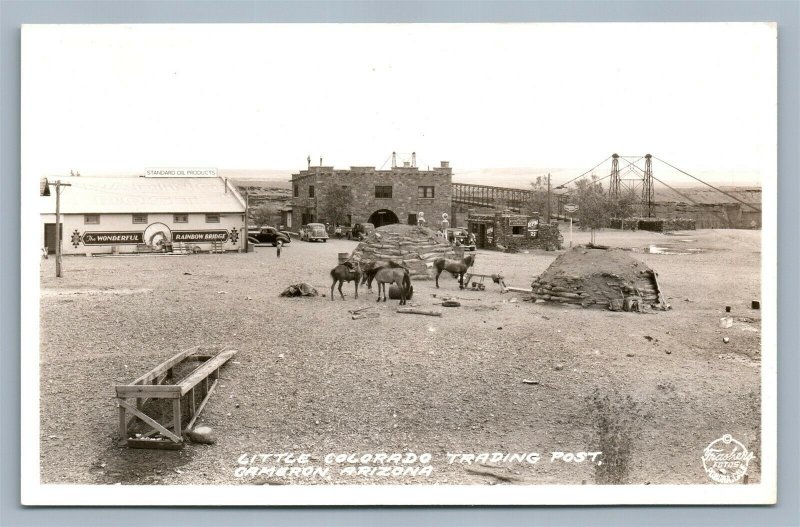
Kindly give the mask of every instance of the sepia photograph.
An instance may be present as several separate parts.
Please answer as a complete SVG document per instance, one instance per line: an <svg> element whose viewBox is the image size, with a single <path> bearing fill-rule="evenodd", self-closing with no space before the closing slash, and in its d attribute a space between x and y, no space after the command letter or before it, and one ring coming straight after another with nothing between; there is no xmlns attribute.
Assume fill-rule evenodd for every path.
<svg viewBox="0 0 800 527"><path fill-rule="evenodd" d="M212 24L28 25L22 27L22 501L28 505L462 505L770 504L776 502L777 218L777 25L769 23L332 24Z"/></svg>

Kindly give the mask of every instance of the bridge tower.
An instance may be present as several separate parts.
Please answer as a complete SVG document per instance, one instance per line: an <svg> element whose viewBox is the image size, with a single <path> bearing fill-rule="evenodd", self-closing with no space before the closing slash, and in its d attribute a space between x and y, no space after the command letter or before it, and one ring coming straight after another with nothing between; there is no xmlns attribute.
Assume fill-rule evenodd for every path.
<svg viewBox="0 0 800 527"><path fill-rule="evenodd" d="M651 155L646 153L645 158L644 182L642 189L642 203L647 213L647 217L652 217L653 212L652 207L654 199L654 182L652 170Z"/></svg>
<svg viewBox="0 0 800 527"><path fill-rule="evenodd" d="M619 162L619 155L615 153L612 156L612 166L610 175L611 179L609 190L609 195L615 198L619 196L620 192L620 185Z"/></svg>

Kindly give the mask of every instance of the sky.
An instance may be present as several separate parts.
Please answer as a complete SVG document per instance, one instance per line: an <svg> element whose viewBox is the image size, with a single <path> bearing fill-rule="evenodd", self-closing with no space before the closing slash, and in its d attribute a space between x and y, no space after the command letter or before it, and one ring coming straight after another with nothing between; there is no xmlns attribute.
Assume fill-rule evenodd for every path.
<svg viewBox="0 0 800 527"><path fill-rule="evenodd" d="M406 156L415 150L420 167L450 160L455 176L491 177L491 169L516 168L504 171L524 178L553 170L563 179L582 173L614 153L639 156L649 153L691 173L728 184L752 184L776 175L777 113L776 28L769 24L591 24L129 25L24 26L22 50L22 113L23 177L33 179L78 170L84 175L140 174L147 167L205 167L296 171L306 167L306 159L337 167L386 165L393 150ZM654 161L656 174L673 185L692 181Z"/></svg>

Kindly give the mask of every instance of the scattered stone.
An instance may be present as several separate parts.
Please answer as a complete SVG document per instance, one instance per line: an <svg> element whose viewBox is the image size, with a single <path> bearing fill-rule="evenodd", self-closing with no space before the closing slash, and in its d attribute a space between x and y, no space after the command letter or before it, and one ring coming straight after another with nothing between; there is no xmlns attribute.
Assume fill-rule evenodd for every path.
<svg viewBox="0 0 800 527"><path fill-rule="evenodd" d="M522 383L532 385L538 385L539 383L539 381L527 379L524 379L523 378Z"/></svg>
<svg viewBox="0 0 800 527"><path fill-rule="evenodd" d="M730 342L730 338L726 337L725 337L722 339L724 344L725 342L726 344Z"/></svg>
<svg viewBox="0 0 800 527"><path fill-rule="evenodd" d="M651 342L655 339L652 336L646 335L645 334L644 338L649 341Z"/></svg>
<svg viewBox="0 0 800 527"><path fill-rule="evenodd" d="M203 425L195 427L186 434L193 443L204 444L212 444L216 443L216 437L212 428L206 425Z"/></svg>
<svg viewBox="0 0 800 527"><path fill-rule="evenodd" d="M192 273L188 272L184 272L183 275L192 275Z"/></svg>
<svg viewBox="0 0 800 527"><path fill-rule="evenodd" d="M557 364L554 368L555 371L562 371L564 367L564 365L562 364Z"/></svg>
<svg viewBox="0 0 800 527"><path fill-rule="evenodd" d="M751 302L751 309L758 310L760 309L760 302L755 300Z"/></svg>
<svg viewBox="0 0 800 527"><path fill-rule="evenodd" d="M670 350L666 350L666 354L671 354L672 352Z"/></svg>
<svg viewBox="0 0 800 527"><path fill-rule="evenodd" d="M626 356L629 357L634 357L634 354L632 353L627 353Z"/></svg>

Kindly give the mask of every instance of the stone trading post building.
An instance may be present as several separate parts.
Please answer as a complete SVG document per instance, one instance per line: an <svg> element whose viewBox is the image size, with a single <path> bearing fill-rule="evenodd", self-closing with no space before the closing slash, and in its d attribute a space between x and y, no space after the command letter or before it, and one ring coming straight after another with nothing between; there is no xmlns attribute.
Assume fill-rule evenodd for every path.
<svg viewBox="0 0 800 527"><path fill-rule="evenodd" d="M352 208L346 212L347 221L350 225L366 222L372 223L377 227L396 223L416 225L420 212L424 213L427 226L434 229L441 228L442 213L450 214L452 171L448 162L442 161L441 166L428 170L421 170L408 161L401 166L393 166L388 170L378 170L374 167L351 167L347 169L335 169L330 166L313 166L292 175L293 196L292 200L291 225L295 228L308 223L318 222L325 223L331 221L323 213L326 196L333 186L347 187L352 193Z"/></svg>

